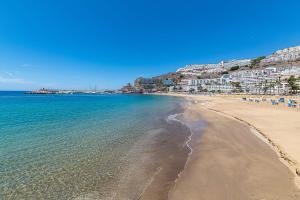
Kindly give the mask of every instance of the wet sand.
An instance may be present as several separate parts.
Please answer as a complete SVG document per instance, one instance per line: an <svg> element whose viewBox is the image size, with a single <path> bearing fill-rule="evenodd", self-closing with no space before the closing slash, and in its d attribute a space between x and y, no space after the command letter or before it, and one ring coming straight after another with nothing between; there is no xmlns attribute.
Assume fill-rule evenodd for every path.
<svg viewBox="0 0 300 200"><path fill-rule="evenodd" d="M206 126L199 138L193 138L193 151L184 170L169 193L169 199L176 200L196 200L200 199L211 200L222 200L273 199L283 199L287 200L292 199L300 199L300 193L294 182L294 175L279 159L277 154L264 142L253 133L249 126L237 120L229 118L216 112L210 110L203 106L199 103L191 106L186 110L184 115L187 120L196 120L201 114L201 118L206 121Z"/></svg>
<svg viewBox="0 0 300 200"><path fill-rule="evenodd" d="M190 150L186 145L186 141L190 134L189 128L175 121L171 121L169 127L167 132L163 134L157 135L152 145L151 150L152 157L151 160L152 164L145 165L148 166L145 171L146 174L152 173L152 178L147 186L141 195L138 199L145 200L164 200L168 199L168 191L174 186L174 182L177 178L179 173L183 170L189 154ZM154 172L153 166L157 166Z"/></svg>
<svg viewBox="0 0 300 200"><path fill-rule="evenodd" d="M113 189L115 195L110 195L110 198L106 198L104 199L127 200L135 200L139 199L146 200L164 200L168 198L168 191L174 186L174 182L177 178L179 173L183 170L189 154L190 150L186 145L186 141L190 135L190 129L172 117L177 115L178 113L182 113L183 109L179 108L164 116L163 115L162 121L158 128L150 130L143 139L135 144L132 148L132 152L128 152L130 156L134 155L134 158L129 158L132 162L128 169L126 169L122 175L120 180ZM172 116L169 118L165 118L168 116Z"/></svg>

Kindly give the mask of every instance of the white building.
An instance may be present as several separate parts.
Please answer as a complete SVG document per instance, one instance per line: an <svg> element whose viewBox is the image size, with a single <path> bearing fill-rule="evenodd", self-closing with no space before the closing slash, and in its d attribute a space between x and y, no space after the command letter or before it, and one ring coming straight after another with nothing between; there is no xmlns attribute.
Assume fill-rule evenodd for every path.
<svg viewBox="0 0 300 200"><path fill-rule="evenodd" d="M197 93L198 92L200 92L206 90L209 92L215 91L216 92L228 93L232 92L235 88L230 84L230 77L228 74L224 75L220 78L210 79L194 79L188 80L187 92L192 90Z"/></svg>
<svg viewBox="0 0 300 200"><path fill-rule="evenodd" d="M231 69L229 68L237 66L241 67L250 66L251 64L251 59L242 59L240 60L234 60L226 61L222 61L218 64L222 65L220 66L227 69Z"/></svg>
<svg viewBox="0 0 300 200"><path fill-rule="evenodd" d="M210 70L219 68L221 67L217 64L190 64L178 69L177 72L180 72L184 74L187 73L198 73L206 70Z"/></svg>
<svg viewBox="0 0 300 200"><path fill-rule="evenodd" d="M283 69L280 73L282 76L289 76L293 75L296 76L300 76L300 67L293 66L288 68Z"/></svg>
<svg viewBox="0 0 300 200"><path fill-rule="evenodd" d="M251 60L249 59L243 59L239 60L237 60L223 61L219 62L221 63L213 64L193 64L187 65L183 67L178 69L177 72L179 72L183 74L196 75L198 75L202 73L203 72L212 73L216 73L228 70L229 69L232 67L236 66L243 67L248 66L251 64Z"/></svg>
<svg viewBox="0 0 300 200"><path fill-rule="evenodd" d="M287 48L280 50L277 51L271 55L266 57L266 58L261 61L263 63L282 62L284 62L300 60L300 46L297 46L293 47Z"/></svg>

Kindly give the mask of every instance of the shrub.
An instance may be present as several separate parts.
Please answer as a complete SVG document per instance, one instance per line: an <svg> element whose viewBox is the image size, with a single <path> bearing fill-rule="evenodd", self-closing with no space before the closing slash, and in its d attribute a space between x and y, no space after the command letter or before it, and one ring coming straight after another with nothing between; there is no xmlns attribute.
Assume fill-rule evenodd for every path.
<svg viewBox="0 0 300 200"><path fill-rule="evenodd" d="M254 59L251 60L251 64L250 67L251 69L256 66L260 64L260 61L266 58L265 56L262 56L258 57Z"/></svg>
<svg viewBox="0 0 300 200"><path fill-rule="evenodd" d="M230 71L234 71L239 69L239 66L234 66L230 68Z"/></svg>

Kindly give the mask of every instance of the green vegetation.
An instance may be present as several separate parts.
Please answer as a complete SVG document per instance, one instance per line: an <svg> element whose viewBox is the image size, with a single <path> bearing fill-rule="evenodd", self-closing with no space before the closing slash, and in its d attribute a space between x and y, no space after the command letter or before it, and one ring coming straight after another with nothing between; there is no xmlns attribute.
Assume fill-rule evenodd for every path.
<svg viewBox="0 0 300 200"><path fill-rule="evenodd" d="M254 67L258 66L260 64L261 60L265 59L266 57L265 56L261 56L256 58L251 60L251 63L250 68L252 69Z"/></svg>
<svg viewBox="0 0 300 200"><path fill-rule="evenodd" d="M221 75L228 74L228 71L224 71L220 73L223 74Z"/></svg>
<svg viewBox="0 0 300 200"><path fill-rule="evenodd" d="M181 75L179 76L181 79L185 77L184 76L183 74L179 74Z"/></svg>
<svg viewBox="0 0 300 200"><path fill-rule="evenodd" d="M197 79L201 79L202 78L200 74L199 76L198 74Z"/></svg>
<svg viewBox="0 0 300 200"><path fill-rule="evenodd" d="M241 87L240 82L231 82L231 85L236 88L240 88Z"/></svg>
<svg viewBox="0 0 300 200"><path fill-rule="evenodd" d="M233 92L241 92L241 87L240 82L231 82L231 84L235 89L234 88Z"/></svg>
<svg viewBox="0 0 300 200"><path fill-rule="evenodd" d="M289 77L287 81L290 88L291 88L291 91L293 94L298 92L296 91L299 90L299 86L296 84L297 78L296 80L295 75L294 77L293 75Z"/></svg>
<svg viewBox="0 0 300 200"><path fill-rule="evenodd" d="M239 69L239 66L234 66L230 68L230 71L234 71Z"/></svg>
<svg viewBox="0 0 300 200"><path fill-rule="evenodd" d="M190 88L189 91L189 93L193 94L194 92L195 94L195 89L194 88Z"/></svg>

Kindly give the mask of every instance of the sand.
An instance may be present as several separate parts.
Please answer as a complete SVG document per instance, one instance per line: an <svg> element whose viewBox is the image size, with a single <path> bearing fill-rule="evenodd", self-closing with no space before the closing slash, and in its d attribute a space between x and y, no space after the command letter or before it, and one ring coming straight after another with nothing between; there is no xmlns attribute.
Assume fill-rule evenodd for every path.
<svg viewBox="0 0 300 200"><path fill-rule="evenodd" d="M192 137L192 152L184 169L180 174L173 187L168 193L168 199L189 200L200 199L211 200L270 199L300 199L299 181L300 169L299 171L300 155L300 109L288 108L285 103L277 106L272 106L270 101L257 103L253 102L244 102L240 99L244 96L234 95L199 96L171 94L174 96L182 96L191 100L195 104L188 106L184 114L186 121L191 121L200 119L206 122L205 129L201 131L192 129L194 133L194 137ZM276 99L279 97L266 97ZM200 136L196 134L201 132Z"/></svg>
<svg viewBox="0 0 300 200"><path fill-rule="evenodd" d="M241 96L225 96L205 97L201 97L195 97L199 101L203 101L202 106L236 118L241 120L256 128L269 142L274 148L284 162L294 173L296 176L296 170L300 170L300 108L289 108L283 103L277 106L272 106L270 102L262 102L258 103L252 102L241 102ZM299 177L295 176L295 180L299 188ZM270 97L276 100L277 97Z"/></svg>
<svg viewBox="0 0 300 200"><path fill-rule="evenodd" d="M135 199L144 200L166 200L168 197L168 191L174 186L174 182L177 178L179 173L184 169L190 151L185 144L185 142L190 135L189 128L175 120L168 118L164 118L160 128L152 130L146 134L148 136L143 138L142 142L135 144L136 148L141 149L136 162L131 165L129 170L125 172L123 182L117 190L114 191L118 194L112 199L125 200L131 200ZM181 109L177 109L167 114L172 116L183 111Z"/></svg>
<svg viewBox="0 0 300 200"><path fill-rule="evenodd" d="M176 200L192 200L196 199L213 200L221 200L274 199L300 199L300 193L293 180L295 175L279 160L277 154L264 142L255 135L247 124L242 123L238 120L232 119L214 111L209 110L206 104L202 105L199 103L188 108L185 113L185 117L195 121L196 113L200 113L201 117L207 124L200 137L193 139L193 151L184 170L169 193L169 199Z"/></svg>

